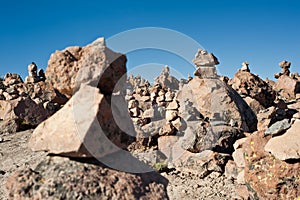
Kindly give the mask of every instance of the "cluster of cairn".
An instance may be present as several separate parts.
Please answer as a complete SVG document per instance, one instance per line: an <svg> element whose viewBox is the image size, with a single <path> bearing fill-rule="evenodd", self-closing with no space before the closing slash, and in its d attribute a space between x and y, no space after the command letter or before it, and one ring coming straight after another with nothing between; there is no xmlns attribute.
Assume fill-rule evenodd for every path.
<svg viewBox="0 0 300 200"><path fill-rule="evenodd" d="M29 76L27 76L24 83L22 79L18 74L7 73L4 77L5 78L0 80L0 106L1 110L0 115L0 126L1 130L0 133L5 132L5 130L10 133L21 130L34 127L61 108L68 99L50 86L44 81L46 80L45 75L41 68L37 76L37 67L35 63L31 63L28 67ZM8 124L10 128L7 129Z"/></svg>
<svg viewBox="0 0 300 200"><path fill-rule="evenodd" d="M133 122L141 127L154 121L165 119L166 121L167 131L163 126L159 133L164 135L173 134L178 127L178 120L180 123L180 118L178 115L178 111L179 105L175 98L177 90L172 90L169 88L158 82L151 86L151 84L139 75L135 77L132 75L128 78L127 82L129 86L127 92L125 99L128 101L128 105L129 113L131 117ZM167 65L163 71L164 72L169 71Z"/></svg>

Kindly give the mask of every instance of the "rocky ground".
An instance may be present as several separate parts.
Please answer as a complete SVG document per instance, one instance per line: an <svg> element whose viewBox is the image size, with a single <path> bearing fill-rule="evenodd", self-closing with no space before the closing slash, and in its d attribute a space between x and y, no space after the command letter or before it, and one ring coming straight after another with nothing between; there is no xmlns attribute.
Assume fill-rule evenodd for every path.
<svg viewBox="0 0 300 200"><path fill-rule="evenodd" d="M178 80L170 74L170 68L166 66L152 84L140 76L126 76L126 56L112 51L105 46L105 40L100 38L94 42L84 47L70 47L52 54L45 73L32 62L28 67L28 74L24 82L19 75L8 73L0 82L0 199L256 199L289 199L294 200L300 198L300 135L300 74L290 72L291 63L287 61L279 62L282 72L275 74L276 81L264 80L250 72L249 63L245 62L232 78L217 76L215 65L220 63L212 53L199 49L193 61L196 66L194 77Z"/></svg>

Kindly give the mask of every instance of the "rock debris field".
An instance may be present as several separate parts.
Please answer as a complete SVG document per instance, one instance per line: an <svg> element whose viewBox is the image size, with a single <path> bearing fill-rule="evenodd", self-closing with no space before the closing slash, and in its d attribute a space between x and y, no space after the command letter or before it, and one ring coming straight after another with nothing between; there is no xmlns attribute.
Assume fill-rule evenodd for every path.
<svg viewBox="0 0 300 200"><path fill-rule="evenodd" d="M55 52L51 55L45 72L34 63L28 64L28 76L23 80L18 74L8 73L0 81L0 199L40 200L49 199L232 199L240 200L273 199L295 200L300 198L300 77L298 73L290 71L291 61L280 61L278 69L282 71L273 75L276 81L264 80L252 73L248 62L244 62L231 79L217 74L216 67L219 63L217 57L203 49L197 51L193 63L197 66L193 76L178 80L170 74L170 70L167 65L155 80L146 80L140 76L127 75L126 62L126 55L114 52L106 47L104 38L100 38L84 47L71 47Z"/></svg>

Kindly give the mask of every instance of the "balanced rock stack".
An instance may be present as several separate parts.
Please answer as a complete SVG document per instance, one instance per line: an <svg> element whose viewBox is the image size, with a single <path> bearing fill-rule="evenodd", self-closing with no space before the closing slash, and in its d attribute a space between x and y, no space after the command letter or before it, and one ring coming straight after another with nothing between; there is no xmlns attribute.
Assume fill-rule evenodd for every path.
<svg viewBox="0 0 300 200"><path fill-rule="evenodd" d="M259 111L269 107L273 105L276 97L275 92L271 86L263 80L256 75L252 74L250 71L248 62L243 62L242 65L241 69L238 70L235 74L233 78L228 81L228 83L234 90L238 92L241 97L246 101L255 113L259 113Z"/></svg>
<svg viewBox="0 0 300 200"><path fill-rule="evenodd" d="M281 62L280 61L279 65L282 69L282 70L281 72L274 75L275 78L277 79L281 76L283 75L290 76L290 71L289 69L291 65L291 62L289 62L285 60Z"/></svg>
<svg viewBox="0 0 300 200"><path fill-rule="evenodd" d="M104 45L104 39L100 38L86 47L71 47L63 51L58 51L51 56L47 70L47 81L55 88L71 98L62 108L49 118L42 122L34 131L29 141L29 147L34 151L45 151L51 154L42 160L36 169L25 169L18 171L7 180L6 187L8 191L9 199L87 199L83 197L94 199L166 199L166 180L154 171L144 175L140 174L136 175L111 169L106 166L135 173L150 171L150 167L132 157L128 152L124 150L133 138L122 131L134 134L133 126L129 116L125 100L112 92L119 90L115 86L118 81L123 81L122 77L126 74L126 57L110 50ZM133 104L132 108L137 108L137 104ZM140 116L136 111L133 116ZM19 188L30 188L24 191ZM26 182L19 182L20 178ZM67 159L71 157L76 160ZM74 56L71 52L76 53ZM117 99L117 102L112 99Z"/></svg>
<svg viewBox="0 0 300 200"><path fill-rule="evenodd" d="M282 69L281 73L279 73L275 74L275 78L279 79L278 80L274 86L274 89L284 98L290 100L297 98L297 94L299 99L300 95L300 79L299 74L295 73L294 72L291 76L290 74L290 70L289 69L291 65L291 62L285 61L285 60L281 62L280 61L279 65Z"/></svg>
<svg viewBox="0 0 300 200"><path fill-rule="evenodd" d="M25 83L35 83L41 81L45 81L45 75L43 69L40 69L37 73L37 66L33 61L32 63L28 65L28 74L29 74L25 79Z"/></svg>
<svg viewBox="0 0 300 200"><path fill-rule="evenodd" d="M198 52L196 53L195 58L193 61L197 68L195 72L194 71L194 75L203 78L213 78L217 77L217 73L216 70L215 65L218 65L219 63L218 59L211 53L208 53L206 50L198 49Z"/></svg>
<svg viewBox="0 0 300 200"><path fill-rule="evenodd" d="M126 146L121 138L125 137L116 122L118 117L123 120L129 119L123 113L127 113L127 109L114 118L112 111L113 107L107 100L113 96L113 90L117 91L115 87L116 83L126 74L126 57L121 54L113 52L106 47L102 37L85 47L70 47L62 52L58 51L51 56L47 70L46 70L49 83L55 88L68 96L73 95L64 107L47 120L41 123L34 131L29 143L31 147L34 151L47 151L50 153L59 154L77 157L92 157L94 152L98 152L105 144L100 135L104 135L111 139L113 138L113 142L121 148ZM91 143L89 152L84 144L85 141L87 145ZM127 126L130 127L131 122L127 121ZM69 138L67 141L63 138ZM62 61L65 65L61 65ZM59 76L56 72L60 72ZM62 69L67 68L67 70Z"/></svg>

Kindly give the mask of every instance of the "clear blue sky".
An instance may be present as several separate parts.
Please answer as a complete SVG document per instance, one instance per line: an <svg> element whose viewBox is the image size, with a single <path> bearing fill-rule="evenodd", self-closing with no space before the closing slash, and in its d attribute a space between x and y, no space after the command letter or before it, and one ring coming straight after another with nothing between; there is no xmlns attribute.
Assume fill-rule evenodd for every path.
<svg viewBox="0 0 300 200"><path fill-rule="evenodd" d="M135 28L148 27L163 27L178 31L194 39L209 51L214 53L219 59L221 63L219 69L221 74L232 76L240 66L243 61L247 60L253 72L258 74L262 77L273 77L274 73L280 71L278 64L281 60L286 59L292 62L292 71L300 71L300 1L296 0L279 1L275 0L267 0L236 1L230 0L214 1L206 0L190 1L162 0L158 1L154 0L150 1L137 0L125 1L102 1L90 0L86 1L70 0L57 0L29 1L0 1L0 23L1 27L0 34L0 75L3 76L7 72L19 73L24 77L27 73L27 65L34 60L38 66L45 69L51 53L69 46L77 45L82 46L101 36L108 38L120 32ZM147 63L160 63L167 64L177 69L184 68L187 63L165 52L148 50L143 52L133 52L128 54L128 68Z"/></svg>

